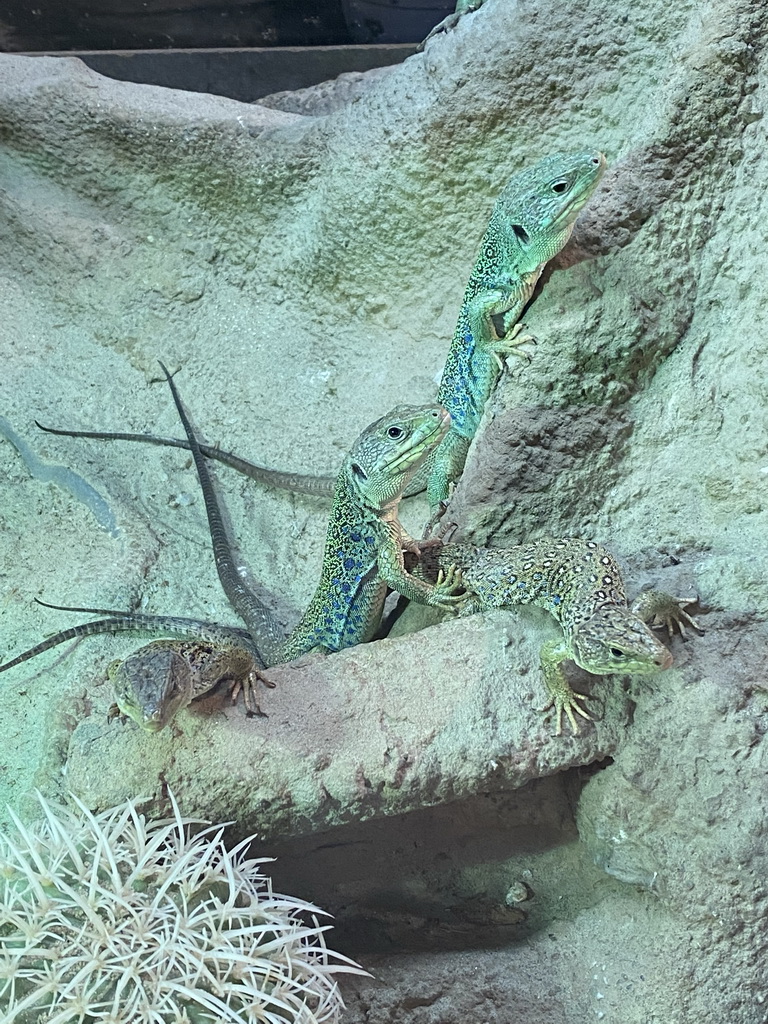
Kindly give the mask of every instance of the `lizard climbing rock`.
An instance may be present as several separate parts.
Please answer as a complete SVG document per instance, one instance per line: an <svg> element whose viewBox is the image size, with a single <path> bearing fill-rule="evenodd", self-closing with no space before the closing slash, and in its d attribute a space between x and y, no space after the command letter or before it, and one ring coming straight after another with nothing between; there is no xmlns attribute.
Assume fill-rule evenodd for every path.
<svg viewBox="0 0 768 1024"><path fill-rule="evenodd" d="M486 0L457 0L456 6L454 11L439 22L428 34L418 46L416 51L417 53L423 51L427 43L435 36L453 29L459 21L464 15L478 10Z"/></svg>
<svg viewBox="0 0 768 1024"><path fill-rule="evenodd" d="M450 486L461 474L471 440L477 432L485 406L500 374L503 356L516 353L526 337L520 333L519 319L547 262L561 250L569 238L579 213L595 190L607 164L604 155L598 152L551 155L512 177L497 200L468 282L436 398L451 414L451 429L428 463L427 494L434 518L447 501Z"/></svg>
<svg viewBox="0 0 768 1024"><path fill-rule="evenodd" d="M248 629L222 626L190 619L87 608L62 609L110 616L62 631L0 666L0 673L67 640L103 632L132 631L169 633L192 642L159 641L144 647L110 670L117 687L119 709L151 732L163 727L181 707L227 678L235 682L234 695L243 687L246 707L253 711L252 694L261 668L293 659L310 651L333 652L371 639L378 626L388 586L414 600L458 612L467 598L461 591L460 575L452 567L437 572L435 582L427 582L405 571L403 549L419 547L399 523L397 513L402 491L430 451L443 439L450 423L446 411L436 405L397 408L369 426L353 444L338 477L328 529L321 578L307 610L286 641L267 607L242 579L235 562L209 472L172 377L163 367L183 424L203 490L217 569L225 592Z"/></svg>
<svg viewBox="0 0 768 1024"><path fill-rule="evenodd" d="M580 732L574 713L588 720L592 716L579 705L587 696L573 691L562 667L570 659L589 673L649 673L671 667L672 655L647 626L649 622L666 626L670 634L676 624L684 633L684 622L701 629L684 608L692 599L677 599L658 591L646 592L629 608L619 567L607 550L591 540L544 538L509 549L482 548L467 544L448 544L423 550L416 572L430 579L448 565L458 568L470 597L461 613L530 604L547 609L563 627L563 637L543 645L540 655L541 668L550 697L543 710L554 709L557 735L561 734L563 712L567 715L574 733Z"/></svg>
<svg viewBox="0 0 768 1024"><path fill-rule="evenodd" d="M356 440L344 460L337 481L328 526L320 579L308 608L287 639L283 639L278 624L259 597L246 584L238 570L206 462L171 375L163 366L195 463L204 498L217 570L226 595L244 622L266 666L289 661L311 651L330 653L370 640L378 628L388 587L415 601L457 612L468 598L462 593L460 576L451 566L439 571L433 582L426 582L406 572L403 549L419 550L417 542L406 533L398 518L398 507L404 490L420 466L445 436L450 422L447 412L436 404L418 407L399 406L367 427Z"/></svg>

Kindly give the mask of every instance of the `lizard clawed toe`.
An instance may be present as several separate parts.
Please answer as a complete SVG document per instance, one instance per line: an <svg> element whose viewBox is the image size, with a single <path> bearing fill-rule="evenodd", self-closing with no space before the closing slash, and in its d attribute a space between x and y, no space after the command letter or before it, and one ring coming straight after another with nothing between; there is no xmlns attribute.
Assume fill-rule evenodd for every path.
<svg viewBox="0 0 768 1024"><path fill-rule="evenodd" d="M567 715L574 735L580 735L579 725L574 716L574 711L584 719L590 721L595 721L593 715L583 708L579 706L578 701L585 701L589 699L589 695L570 690L567 694L563 693L553 694L547 703L536 710L543 713L553 709L556 717L557 726L554 735L558 736L562 735L562 722L563 712Z"/></svg>
<svg viewBox="0 0 768 1024"><path fill-rule="evenodd" d="M653 628L665 628L671 639L677 630L682 638L687 639L686 624L703 635L705 631L694 617L686 611L687 606L698 603L698 596L687 598L679 598L657 590L649 590L639 595L632 605L632 611Z"/></svg>

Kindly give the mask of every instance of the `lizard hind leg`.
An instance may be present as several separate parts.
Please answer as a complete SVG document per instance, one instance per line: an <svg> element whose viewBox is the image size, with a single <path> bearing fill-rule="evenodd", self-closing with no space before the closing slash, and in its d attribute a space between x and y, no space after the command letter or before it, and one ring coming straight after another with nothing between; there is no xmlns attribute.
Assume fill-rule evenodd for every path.
<svg viewBox="0 0 768 1024"><path fill-rule="evenodd" d="M679 630L681 637L686 637L685 625L691 626L703 635L704 631L695 618L688 613L687 606L697 603L699 597L687 598L677 598L658 590L648 590L639 595L637 599L633 602L631 610L644 622L654 628L666 628L670 638L674 635L675 627Z"/></svg>

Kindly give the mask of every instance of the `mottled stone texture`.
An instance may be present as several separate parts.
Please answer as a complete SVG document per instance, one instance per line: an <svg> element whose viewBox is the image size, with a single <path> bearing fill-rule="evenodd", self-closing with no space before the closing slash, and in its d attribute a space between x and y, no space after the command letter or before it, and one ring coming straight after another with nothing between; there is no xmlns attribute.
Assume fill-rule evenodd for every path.
<svg viewBox="0 0 768 1024"><path fill-rule="evenodd" d="M104 80L73 60L0 57L0 293L3 413L47 460L70 465L106 494L119 518L121 538L109 538L71 495L30 478L10 446L1 442L2 645L9 653L70 622L31 598L231 619L213 571L196 483L184 454L39 436L32 423L177 432L169 396L153 379L156 356L184 370L177 380L201 433L245 455L283 468L332 470L360 428L397 403L431 400L476 247L496 195L511 172L551 151L587 147L606 151L610 169L563 254L545 276L525 320L539 342L530 365L514 360L496 393L449 514L465 538L501 545L546 532L595 537L622 558L631 590L651 582L701 599L704 638L673 642L675 668L646 681L584 679L602 721L578 738L555 739L535 708L544 701L535 650L555 626L543 613L494 614L271 672L279 689L262 693L267 719L246 720L213 697L156 738L106 720L105 664L137 642L103 639L1 676L2 796L21 805L34 783L49 792L72 787L95 807L171 783L186 813L238 819L238 828L301 844L306 892L352 920L378 919L382 932L370 948L399 950L410 927L423 949L501 941L496 926L511 880L529 880L528 925L502 920L514 943L502 952L380 962L378 983L354 983L349 1022L582 1024L592 1018L624 1024L764 1024L767 1020L765 839L768 396L768 351L763 334L768 208L765 120L768 7L747 1L548 4L489 0L481 9L325 118ZM290 624L313 590L325 531L321 504L261 490L222 470L218 476L245 559ZM611 754L596 776L565 776L559 842L537 825L495 844L518 805L499 803L496 824L479 811L509 787ZM363 870L323 895L322 856L351 872L354 846L391 854L403 871L385 887ZM445 850L419 862L424 834L446 827ZM416 500L405 517L415 531L425 510ZM467 825L464 834L447 829L451 806ZM526 786L520 800L550 799L548 791ZM409 609L400 632L424 621ZM446 906L461 920L440 930ZM396 924L381 908L403 905Z"/></svg>

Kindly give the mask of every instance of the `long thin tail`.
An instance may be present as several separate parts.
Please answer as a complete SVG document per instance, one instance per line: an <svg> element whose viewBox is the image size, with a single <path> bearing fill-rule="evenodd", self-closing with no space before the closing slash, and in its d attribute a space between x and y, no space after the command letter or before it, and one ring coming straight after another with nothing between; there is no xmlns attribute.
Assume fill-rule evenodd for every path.
<svg viewBox="0 0 768 1024"><path fill-rule="evenodd" d="M316 497L333 499L337 478L333 476L292 473L259 466L231 452L198 442L200 450L205 457L217 460L243 474L268 486ZM190 445L187 440L161 437L156 435L124 432L83 431L60 429L48 427L35 420L36 426L43 431L57 435L106 440L136 441L161 446L167 446L190 450Z"/></svg>
<svg viewBox="0 0 768 1024"><path fill-rule="evenodd" d="M111 617L74 626L53 635L0 666L0 673L10 669L52 648L70 640L102 633L131 632L142 633L163 633L180 637L243 647L253 654L253 644L248 633L242 630L182 617L127 613L46 605L68 611L95 612L99 614L107 614Z"/></svg>
<svg viewBox="0 0 768 1024"><path fill-rule="evenodd" d="M159 362L169 386L189 443L204 498L216 567L222 586L229 601L245 623L264 663L269 666L280 662L285 641L277 623L270 611L257 595L246 585L239 572L232 554L232 547L206 462L172 377L164 364Z"/></svg>

